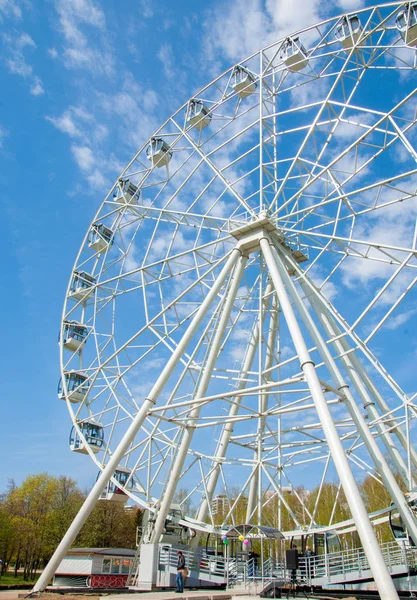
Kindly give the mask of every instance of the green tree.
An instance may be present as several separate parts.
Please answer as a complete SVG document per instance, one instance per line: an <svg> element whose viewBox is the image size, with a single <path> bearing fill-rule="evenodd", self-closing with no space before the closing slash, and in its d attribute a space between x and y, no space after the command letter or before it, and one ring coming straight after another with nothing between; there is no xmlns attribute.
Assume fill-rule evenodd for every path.
<svg viewBox="0 0 417 600"><path fill-rule="evenodd" d="M11 518L12 524L17 541L17 565L21 560L24 570L24 578L28 579L33 576L42 559L47 535L48 518L52 509L57 490L57 479L46 474L29 475L21 486L16 487L9 492L5 505Z"/></svg>
<svg viewBox="0 0 417 600"><path fill-rule="evenodd" d="M366 506L367 510L371 513L390 506L391 502L390 496L386 488L378 481L370 475L368 475L361 484L360 490ZM376 527L376 533L379 543L382 543L392 541L393 537L388 523L382 523Z"/></svg>
<svg viewBox="0 0 417 600"><path fill-rule="evenodd" d="M136 524L138 520L137 509L127 509L120 503L102 500L97 503L76 540L75 545L81 547L117 547L134 548L136 541Z"/></svg>

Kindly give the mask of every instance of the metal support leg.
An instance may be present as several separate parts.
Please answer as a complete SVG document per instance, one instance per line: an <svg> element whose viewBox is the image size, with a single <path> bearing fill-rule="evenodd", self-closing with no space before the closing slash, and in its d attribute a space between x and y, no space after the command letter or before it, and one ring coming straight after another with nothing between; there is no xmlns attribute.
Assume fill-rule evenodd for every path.
<svg viewBox="0 0 417 600"><path fill-rule="evenodd" d="M417 523L397 482L366 422L356 403L349 386L345 382L339 369L324 340L297 292L294 284L284 268L281 272L283 281L292 300L323 360L332 378L335 387L345 395L345 405L358 430L361 437L372 458L377 469L396 507L399 512L408 531L417 547Z"/></svg>
<svg viewBox="0 0 417 600"><path fill-rule="evenodd" d="M224 301L224 305L213 340L210 347L201 376L198 382L194 397L195 401L204 397L210 381L213 369L217 360L227 323L236 297L247 260L247 257L241 256L233 274L233 279L228 293ZM169 511L183 467L194 433L194 420L199 417L200 409L200 405L196 404L192 409L189 416L189 421L180 444L170 476L169 480L163 493L161 503L157 513L155 524L151 536L150 542L154 544L158 542L163 531L167 515Z"/></svg>
<svg viewBox="0 0 417 600"><path fill-rule="evenodd" d="M209 503L211 503L214 492L217 485L222 460L226 455L228 447L234 428L233 422L228 422L223 428L222 433L217 448L214 460L216 464L208 479L207 486L207 496L201 503L197 517L197 520L204 521L207 515ZM258 345L259 333L259 322L257 322L253 330L247 349L243 365L241 371L241 377L245 377L251 369ZM238 413L242 397L238 395L238 392L244 390L247 384L247 381L241 381L238 386L237 390L237 395L233 398L233 402L229 411L229 418L235 417ZM196 545L195 541L198 535L193 540L192 546ZM269 286L267 293L272 289Z"/></svg>
<svg viewBox="0 0 417 600"><path fill-rule="evenodd" d="M345 368L348 375L362 401L366 411L370 420L374 421L380 418L379 414L372 399L368 393L365 382L361 375L362 367L359 371L355 366L354 361L358 359L353 353L345 354L349 347L348 341L340 338L333 342L337 352L342 355L340 359ZM408 480L407 467L394 441L391 433L385 423L379 422L375 423L375 427L381 435L381 438L394 464L401 475L404 482L406 485ZM337 326L321 307L319 300L315 297L310 295L308 298L313 309L327 334L331 338L340 334L332 333L337 331ZM386 412L390 411L386 405Z"/></svg>
<svg viewBox="0 0 417 600"><path fill-rule="evenodd" d="M241 255L240 251L235 247L219 275L167 363L148 396L144 401L139 411L114 452L110 460L101 474L57 548L43 572L33 588L32 593L44 590L54 575L56 570L94 507L100 496L128 449L136 434L147 417L149 409L153 406L186 348L204 317L209 307L221 288L227 276Z"/></svg>
<svg viewBox="0 0 417 600"><path fill-rule="evenodd" d="M260 506L259 489L262 478L262 470L259 461L262 455L262 439L265 427L265 417L260 417L257 430L257 447L254 453L254 471L250 486L248 497L248 502L246 514L246 523L251 523L255 509L256 501L258 501L258 524L261 524ZM264 370L266 371L272 367L274 355L274 350L276 339L278 316L278 305L276 295L274 295L273 302L273 307L270 319L268 338L267 343ZM260 412L263 413L267 410L269 395L264 393L261 397L261 401ZM268 285L266 296L270 293L271 286ZM266 384L271 380L265 380Z"/></svg>
<svg viewBox="0 0 417 600"><path fill-rule="evenodd" d="M267 235L260 239L261 248L277 293L279 302L295 347L322 426L337 471L345 493L350 509L365 551L375 581L382 600L398 600L398 594L385 564L383 556L353 475L326 400L312 360L303 337L280 273L286 269Z"/></svg>
<svg viewBox="0 0 417 600"><path fill-rule="evenodd" d="M378 420L380 416L374 405L374 401L384 415L391 411L388 406L359 360L356 354L352 351L348 340L327 310L319 292L314 293L302 278L300 284L328 336L339 338L334 341L334 345L338 353L342 355L340 359L363 402L371 420ZM376 427L381 432L383 441L392 460L401 474L405 477L404 481L407 481L407 467L392 438L395 434L404 449L408 452L408 443L406 434L400 425L396 424L396 420L393 416L389 419L395 427L390 434L385 423L377 423ZM415 467L417 467L417 451L411 447L411 456ZM364 382L371 395L362 387ZM357 386L357 380L361 381L361 386Z"/></svg>

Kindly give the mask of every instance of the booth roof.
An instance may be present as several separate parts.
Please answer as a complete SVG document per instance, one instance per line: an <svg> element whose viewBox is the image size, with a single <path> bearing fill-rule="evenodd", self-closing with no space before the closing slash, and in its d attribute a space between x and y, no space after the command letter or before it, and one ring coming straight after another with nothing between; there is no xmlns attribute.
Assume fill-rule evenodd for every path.
<svg viewBox="0 0 417 600"><path fill-rule="evenodd" d="M254 525L255 524L242 524L231 528L227 533L226 536L229 539L236 539L242 535L248 539L263 539L278 540L285 539L282 533L278 530L271 527Z"/></svg>
<svg viewBox="0 0 417 600"><path fill-rule="evenodd" d="M136 551L131 549L123 548L111 548L72 548L68 550L67 554L96 554L107 555L130 556L135 556Z"/></svg>

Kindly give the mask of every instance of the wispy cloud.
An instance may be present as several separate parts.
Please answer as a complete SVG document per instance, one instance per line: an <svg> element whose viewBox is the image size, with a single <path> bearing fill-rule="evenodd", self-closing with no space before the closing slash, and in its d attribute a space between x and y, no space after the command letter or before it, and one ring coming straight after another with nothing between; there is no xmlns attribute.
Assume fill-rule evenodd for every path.
<svg viewBox="0 0 417 600"><path fill-rule="evenodd" d="M115 63L109 40L105 35L106 29L106 22L105 15L99 4L92 0L76 0L70 3L65 0L56 0L56 8L59 20L59 28L64 37L63 51L60 55L66 67L85 69L97 74L111 75L114 71ZM102 35L95 46L89 43L89 37L81 30L88 27L93 28Z"/></svg>
<svg viewBox="0 0 417 600"><path fill-rule="evenodd" d="M63 133L65 133L71 137L82 137L82 132L75 123L71 107L67 110L59 117L53 117L47 116L46 119L52 123L55 127Z"/></svg>
<svg viewBox="0 0 417 600"><path fill-rule="evenodd" d="M83 106L70 106L59 116L46 116L46 120L52 123L55 128L73 138L79 138L85 140L101 141L107 137L108 133L108 129L106 125L97 121L92 113L88 112Z"/></svg>
<svg viewBox="0 0 417 600"><path fill-rule="evenodd" d="M3 37L4 44L7 49L5 56L5 63L8 69L9 73L17 75L28 81L30 88L30 93L35 96L42 95L44 91L43 85L41 79L34 72L32 65L27 60L25 53L28 51L34 51L37 47L34 41L27 32L25 32L17 36L13 36L9 34L4 34Z"/></svg>
<svg viewBox="0 0 417 600"><path fill-rule="evenodd" d="M402 326L412 317L417 313L417 309L411 309L409 310L394 316L390 318L390 319L386 324L387 329L394 330Z"/></svg>
<svg viewBox="0 0 417 600"><path fill-rule="evenodd" d="M82 146L72 145L71 149L75 159L80 169L84 171L90 171L93 166L95 162L94 156L91 148L86 146Z"/></svg>
<svg viewBox="0 0 417 600"><path fill-rule="evenodd" d="M348 11L355 10L360 8L364 6L365 4L364 0L339 0L338 3L341 9Z"/></svg>
<svg viewBox="0 0 417 600"><path fill-rule="evenodd" d="M5 138L8 134L8 130L1 125L0 126L0 148L2 148L3 144L4 137Z"/></svg>
<svg viewBox="0 0 417 600"><path fill-rule="evenodd" d="M46 116L46 120L50 122L57 130L71 138L71 153L83 176L93 190L103 190L111 184L109 178L121 171L122 165L114 156L112 152L107 151L101 147L109 132L107 126L102 123L90 112L82 106L70 106L59 116Z"/></svg>
<svg viewBox="0 0 417 600"><path fill-rule="evenodd" d="M172 78L176 76L174 66L174 57L172 47L170 44L164 43L160 48L157 54L158 59L162 62L165 74L168 78Z"/></svg>
<svg viewBox="0 0 417 600"><path fill-rule="evenodd" d="M215 60L225 59L232 61L240 60L264 46L305 26L313 24L320 19L323 3L318 0L311 0L307 2L300 0L282 0L278 2L274 0L249 0L243 3L238 0L222 4L214 10L209 12L206 24L205 46L208 57Z"/></svg>
<svg viewBox="0 0 417 600"><path fill-rule="evenodd" d="M153 2L149 0L140 0L139 5L140 11L140 15L146 19L153 18L154 14Z"/></svg>
<svg viewBox="0 0 417 600"><path fill-rule="evenodd" d="M204 26L206 31L204 41L205 50L204 57L205 61L210 60L214 71L219 70L219 63L226 61L238 61L267 45L308 26L313 25L332 13L353 10L365 5L365 0L339 0L333 4L316 0L278 0L247 0L243 3L239 0L232 0L217 4L215 9L208 10Z"/></svg>
<svg viewBox="0 0 417 600"><path fill-rule="evenodd" d="M19 4L16 0L0 0L0 23L7 17L12 17L20 19L22 16L22 11Z"/></svg>

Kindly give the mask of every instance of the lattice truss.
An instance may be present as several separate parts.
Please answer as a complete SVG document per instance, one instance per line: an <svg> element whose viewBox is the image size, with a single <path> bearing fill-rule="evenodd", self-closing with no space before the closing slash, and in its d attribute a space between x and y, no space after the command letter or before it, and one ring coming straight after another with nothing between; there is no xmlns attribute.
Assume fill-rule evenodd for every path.
<svg viewBox="0 0 417 600"><path fill-rule="evenodd" d="M147 142L137 153L100 207L75 262L74 273L91 275L89 295L75 296L73 273L64 306L61 357L63 389L75 430L100 470L106 464L222 272L237 243L236 232L264 218L287 271L286 285L341 441L357 480L368 474L382 481L346 401L345 390L338 386L294 299L298 297L313 321L379 446L409 491L414 487L412 473L417 457L410 441L415 438L416 396L401 389L401 376L408 386L416 349L413 341L416 270L416 125L415 48L406 45L394 23L400 2L359 11L360 30L346 47L334 36L341 19L331 19L275 43L243 61L252 92L241 98L234 85L234 66L194 96L206 108L208 124L197 128L189 119L190 102L178 109L153 136L167 143L167 165L151 164ZM306 500L296 487L320 488L337 477L328 444L262 252L254 247L239 264L225 274L204 315L121 462L129 476L123 490L141 505L156 508L176 473L175 489L182 489L181 504L192 507L187 517L213 529L212 497L221 493L227 498L223 522L236 522L236 510L245 498L248 522L262 521L264 509L275 494L286 504L283 488L291 487L302 507ZM85 326L85 340L75 351L64 346L65 327L71 320ZM305 52L305 67L288 68L284 44L298 38ZM99 423L105 440L99 452L90 449L81 426L87 421ZM79 402L71 398L68 376L69 372L84 374ZM111 232L99 249L93 247L91 233L100 224ZM127 180L134 185L135 197L123 196ZM315 512L303 512L307 523L315 523ZM178 455L187 437L185 457ZM294 527L304 524L293 513Z"/></svg>

